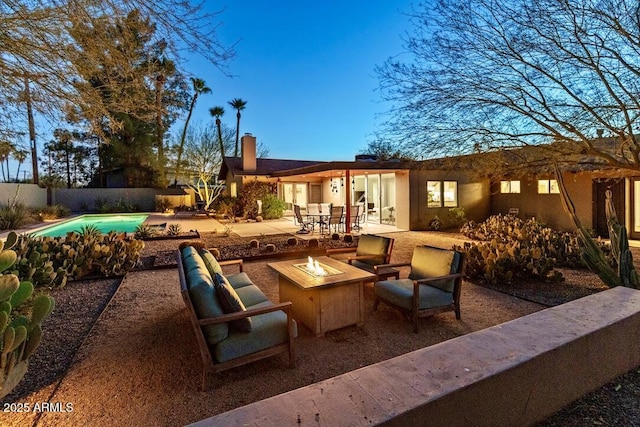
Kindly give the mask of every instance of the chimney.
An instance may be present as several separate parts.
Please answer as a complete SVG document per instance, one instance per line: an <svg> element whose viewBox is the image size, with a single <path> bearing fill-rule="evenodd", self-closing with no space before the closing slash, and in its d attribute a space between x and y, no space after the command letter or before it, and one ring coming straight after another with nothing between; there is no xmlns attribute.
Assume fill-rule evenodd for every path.
<svg viewBox="0 0 640 427"><path fill-rule="evenodd" d="M241 139L241 153L242 169L245 171L256 171L257 166L256 155L256 138L249 133L245 133Z"/></svg>

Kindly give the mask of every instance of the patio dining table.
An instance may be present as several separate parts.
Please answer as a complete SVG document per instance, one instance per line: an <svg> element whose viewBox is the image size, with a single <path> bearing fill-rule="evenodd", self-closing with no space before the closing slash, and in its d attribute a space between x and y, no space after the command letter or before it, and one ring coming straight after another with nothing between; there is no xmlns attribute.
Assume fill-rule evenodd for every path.
<svg viewBox="0 0 640 427"><path fill-rule="evenodd" d="M312 225L312 231L315 231L315 228L316 224L320 225L320 229L322 229L322 224L324 224L328 222L330 215L331 214L313 213L311 214L307 213L306 215L309 220L311 221Z"/></svg>

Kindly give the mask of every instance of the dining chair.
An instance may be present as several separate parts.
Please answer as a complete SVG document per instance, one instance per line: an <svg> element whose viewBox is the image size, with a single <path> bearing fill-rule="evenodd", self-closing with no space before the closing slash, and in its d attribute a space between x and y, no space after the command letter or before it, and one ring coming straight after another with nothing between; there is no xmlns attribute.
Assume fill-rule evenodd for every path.
<svg viewBox="0 0 640 427"><path fill-rule="evenodd" d="M310 222L313 230L317 223L320 227L323 223L322 218L320 211L320 203L308 203L307 206L307 217Z"/></svg>
<svg viewBox="0 0 640 427"><path fill-rule="evenodd" d="M340 229L344 229L344 206L332 206L330 210L330 215L326 223L321 225L321 227L326 227L327 233L331 233L331 226L335 227L334 228L334 232L339 232Z"/></svg>
<svg viewBox="0 0 640 427"><path fill-rule="evenodd" d="M361 205L353 205L350 209L350 220L351 229L354 230L360 230L360 211Z"/></svg>
<svg viewBox="0 0 640 427"><path fill-rule="evenodd" d="M301 226L301 229L296 233L301 234L307 234L311 231L307 228L312 225L309 221L305 221L302 216L301 213L301 209L299 205L294 205L294 212L295 218L300 226Z"/></svg>

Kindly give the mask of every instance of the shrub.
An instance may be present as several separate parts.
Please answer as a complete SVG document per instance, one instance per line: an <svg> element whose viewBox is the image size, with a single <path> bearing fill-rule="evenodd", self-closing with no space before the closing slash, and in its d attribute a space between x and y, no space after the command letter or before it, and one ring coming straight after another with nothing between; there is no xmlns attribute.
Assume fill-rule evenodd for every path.
<svg viewBox="0 0 640 427"><path fill-rule="evenodd" d="M258 213L258 209L257 200L263 200L263 214L266 220L270 218L265 213L264 201L267 196L274 196L277 192L277 185L274 183L269 183L257 181L255 181L244 184L235 205L235 215L241 217L255 218Z"/></svg>
<svg viewBox="0 0 640 427"><path fill-rule="evenodd" d="M31 215L30 211L22 204L17 202L6 205L0 206L0 230L14 230L29 222Z"/></svg>
<svg viewBox="0 0 640 427"><path fill-rule="evenodd" d="M34 209L34 213L41 221L46 220L50 220L62 218L67 216L70 214L70 210L66 207L62 205L53 205L51 206L46 206Z"/></svg>
<svg viewBox="0 0 640 427"><path fill-rule="evenodd" d="M236 198L229 196L222 196L215 200L213 204L213 208L217 214L224 215L228 217L235 217L235 212Z"/></svg>
<svg viewBox="0 0 640 427"><path fill-rule="evenodd" d="M104 276L123 275L134 267L139 259L141 251L144 247L144 241L133 239L124 239L116 233L100 234L96 235L92 233L83 235L75 232L70 232L64 237L53 237L22 235L18 236L13 232L8 239L16 239L13 248L17 255L17 259L12 273L31 282L37 287L63 287L69 279L77 279L89 275L96 274Z"/></svg>
<svg viewBox="0 0 640 427"><path fill-rule="evenodd" d="M447 215L446 220L446 227L459 228L465 224L467 220L464 208L459 207L455 208L450 208Z"/></svg>
<svg viewBox="0 0 640 427"><path fill-rule="evenodd" d="M181 225L178 223L174 223L176 224L169 224L169 225L167 229L167 235L172 236L176 236L182 233Z"/></svg>
<svg viewBox="0 0 640 427"><path fill-rule="evenodd" d="M280 218L283 216L286 206L284 201L280 199L274 194L266 194L262 199L262 214L265 219L275 219Z"/></svg>
<svg viewBox="0 0 640 427"><path fill-rule="evenodd" d="M437 231L441 229L443 226L442 222L437 214L429 223L428 228L431 230Z"/></svg>
<svg viewBox="0 0 640 427"><path fill-rule="evenodd" d="M484 241L479 243L465 243L463 247L456 247L468 253L466 274L473 278L481 278L493 284L507 284L516 278L524 279L530 277L551 281L563 281L561 273L555 270L556 267L584 267L581 257L581 250L577 236L573 233L555 231L532 219L526 221L510 216L496 215L479 224L470 221L461 228L461 233L472 239Z"/></svg>
<svg viewBox="0 0 640 427"><path fill-rule="evenodd" d="M135 238L139 239L143 239L155 237L157 234L157 229L145 223L142 223L137 226L134 232L134 234Z"/></svg>
<svg viewBox="0 0 640 427"><path fill-rule="evenodd" d="M118 199L113 202L107 200L102 198L95 198L94 202L97 212L102 213L129 213L141 211L138 205L134 203L130 203L125 201L121 199Z"/></svg>

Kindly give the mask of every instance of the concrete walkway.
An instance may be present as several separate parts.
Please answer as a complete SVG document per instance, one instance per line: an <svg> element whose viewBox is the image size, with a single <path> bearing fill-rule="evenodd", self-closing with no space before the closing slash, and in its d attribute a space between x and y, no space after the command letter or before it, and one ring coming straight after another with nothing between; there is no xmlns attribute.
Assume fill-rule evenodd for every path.
<svg viewBox="0 0 640 427"><path fill-rule="evenodd" d="M179 224L183 231L196 230L201 233L214 232L223 233L229 228L231 232L241 237L282 234L296 234L300 227L294 223L293 217L285 217L278 219L255 222L222 223L215 219L202 215L191 215L184 213L178 215L150 212L144 224L154 225L165 224ZM360 230L354 232L354 234L375 233L386 233L402 231L406 231L393 226L380 224L365 223ZM18 234L31 233L46 226L50 226L69 219L69 217L61 220L35 224L21 229L15 230ZM317 231L307 234L299 234L296 236L304 239L317 238L322 236ZM9 232L0 233L0 239L5 239Z"/></svg>
<svg viewBox="0 0 640 427"><path fill-rule="evenodd" d="M177 216L170 214L150 213L145 223L150 224L160 224L164 223L171 224L179 223L183 230L197 230L200 232L223 232L230 227L232 233L239 235L241 237L282 234L296 234L301 226L295 224L292 217L285 217L278 219L255 222L222 223L212 218L204 216L190 216L185 214L181 214ZM385 233L405 231L389 225L366 223L362 227L357 233ZM321 236L317 231L307 234L300 234L296 236L304 239L317 238Z"/></svg>

